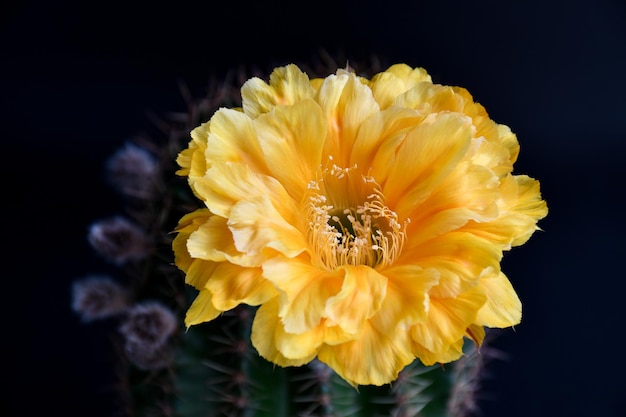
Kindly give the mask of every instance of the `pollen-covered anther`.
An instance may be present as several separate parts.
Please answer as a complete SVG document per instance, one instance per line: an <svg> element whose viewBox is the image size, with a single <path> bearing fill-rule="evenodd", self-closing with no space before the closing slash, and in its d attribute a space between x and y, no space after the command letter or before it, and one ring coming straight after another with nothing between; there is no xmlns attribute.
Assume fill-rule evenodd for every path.
<svg viewBox="0 0 626 417"><path fill-rule="evenodd" d="M307 203L308 217L308 237L312 248L313 258L320 267L329 270L333 270L343 265L366 265L376 269L393 263L401 252L406 236L406 226L408 220L401 224L396 213L384 204L384 197L373 178L362 176L363 184L367 184L371 189L362 202L343 208L330 204L332 197L322 194L324 188L330 195L333 191L326 189L323 179L315 182L308 187L310 192ZM351 171L358 167L343 168L333 165L330 169L324 170L324 174L331 176L336 180L351 181Z"/></svg>

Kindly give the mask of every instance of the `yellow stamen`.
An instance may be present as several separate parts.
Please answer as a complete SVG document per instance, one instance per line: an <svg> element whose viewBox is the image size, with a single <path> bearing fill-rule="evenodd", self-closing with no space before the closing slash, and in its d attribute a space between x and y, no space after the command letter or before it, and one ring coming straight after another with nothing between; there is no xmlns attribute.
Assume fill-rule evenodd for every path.
<svg viewBox="0 0 626 417"><path fill-rule="evenodd" d="M305 203L308 220L308 237L312 250L312 256L315 263L327 270L333 270L342 265L367 265L373 268L380 268L390 264L400 255L406 236L406 226L408 220L402 225L398 220L397 214L384 204L384 197L373 177L355 174L356 166L345 168L332 164L332 166L322 169L320 179L309 182L307 199ZM362 181L365 189L369 191L360 201L352 202L345 207L345 198L332 198L334 191L337 195L337 190L328 190L327 187L339 187L343 189L343 183L348 182L345 189L356 189L350 184L358 175ZM339 200L342 206L337 207L334 200Z"/></svg>

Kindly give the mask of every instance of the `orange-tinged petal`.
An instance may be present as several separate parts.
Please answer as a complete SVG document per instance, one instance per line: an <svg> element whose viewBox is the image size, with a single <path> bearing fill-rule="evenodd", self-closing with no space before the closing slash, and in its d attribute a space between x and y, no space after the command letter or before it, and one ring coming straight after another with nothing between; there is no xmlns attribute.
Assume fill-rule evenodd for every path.
<svg viewBox="0 0 626 417"><path fill-rule="evenodd" d="M469 222L462 229L496 243L500 243L505 249L525 243L535 231L539 230L536 222L546 216L548 210L545 202L541 197L538 181L523 175L514 176L510 175L503 179L499 189L501 197L498 202L500 214L498 218L486 223Z"/></svg>
<svg viewBox="0 0 626 417"><path fill-rule="evenodd" d="M353 75L344 73L333 75L326 78L320 87L315 98L321 107L326 117L326 122L328 126L327 135L325 142L324 155L333 157L334 162L341 167L347 167L352 147L361 124L371 115L379 111L379 107L372 95L371 90Z"/></svg>
<svg viewBox="0 0 626 417"><path fill-rule="evenodd" d="M278 303L277 299L272 299L261 305L256 312L252 327L251 340L254 347L263 358L280 366L300 366L309 362L315 358L316 354L315 349L308 356L297 358L287 358L277 349L276 342L276 332L280 331L281 325L278 315Z"/></svg>
<svg viewBox="0 0 626 417"><path fill-rule="evenodd" d="M474 342L477 347L480 347L482 344L486 335L485 327L481 325L471 324L466 331L466 336Z"/></svg>
<svg viewBox="0 0 626 417"><path fill-rule="evenodd" d="M366 321L357 339L336 345L323 345L318 354L318 359L332 368L344 379L353 386L364 385L375 385L380 386L396 379L400 371L414 360L414 356L411 350L411 344L406 331L398 330L394 332L387 331L383 332L370 322Z"/></svg>
<svg viewBox="0 0 626 417"><path fill-rule="evenodd" d="M463 356L463 352L464 338L459 338L458 340L442 349L434 352L428 349L416 342L413 343L413 352L425 366L430 366L439 363L448 363L457 360Z"/></svg>
<svg viewBox="0 0 626 417"><path fill-rule="evenodd" d="M293 360L297 360L301 358L307 358L317 354L323 344L332 345L340 344L355 339L355 335L351 335L343 331L339 326L333 325L324 319L321 323L302 333L288 333L280 323L276 325L276 330L274 335L276 348L284 357Z"/></svg>
<svg viewBox="0 0 626 417"><path fill-rule="evenodd" d="M382 190L387 199L388 203L394 206L396 212L402 218L418 204L424 201L434 188L449 175L466 153L471 142L471 120L463 115L448 113L443 113L430 116L422 123L408 133L406 139L398 146L394 159L388 161L388 176ZM378 178L377 173L373 171L373 177ZM383 168L382 163L374 166Z"/></svg>
<svg viewBox="0 0 626 417"><path fill-rule="evenodd" d="M188 310L185 317L185 325L188 327L215 319L222 311L218 309L213 305L211 300L212 296L211 292L208 290L202 290L197 296Z"/></svg>
<svg viewBox="0 0 626 417"><path fill-rule="evenodd" d="M210 261L206 261L201 259L193 259L189 267L186 272L185 281L188 285L190 285L199 290L204 289L206 284L212 275L215 269L219 263L214 262Z"/></svg>
<svg viewBox="0 0 626 417"><path fill-rule="evenodd" d="M392 105L396 97L401 95L419 83L423 82L428 84L432 81L430 75L422 68L413 68L405 64L394 64L385 71L377 74L373 77L370 83L370 87L376 100L382 109L386 109Z"/></svg>
<svg viewBox="0 0 626 417"><path fill-rule="evenodd" d="M348 166L358 165L364 173L368 173L374 169L373 165L375 157L381 147L390 150L387 152L394 152L397 147L404 138L407 132L424 119L424 115L414 110L397 107L393 107L373 114L364 120L357 134L350 156ZM386 172L388 166L384 165L375 170L378 174L375 180L382 182L386 179L386 175L380 175ZM380 163L388 163L382 158L378 158Z"/></svg>
<svg viewBox="0 0 626 417"><path fill-rule="evenodd" d="M187 248L191 257L210 261L221 262L226 260L226 253L231 245L234 250L234 245L232 241L232 235L226 224L227 219L216 215L211 217L195 231L189 235L187 243Z"/></svg>
<svg viewBox="0 0 626 417"><path fill-rule="evenodd" d="M228 218L233 205L242 200L253 198L259 195L266 195L273 199L276 206L295 211L295 204L282 185L275 178L255 172L247 165L229 162L215 162L204 177L196 182L198 193L202 195L206 205L212 212L223 217Z"/></svg>
<svg viewBox="0 0 626 417"><path fill-rule="evenodd" d="M344 273L343 285L339 293L329 298L326 305L326 313L331 320L336 323L345 331L353 334L361 331L367 319L371 318L379 309L385 297L388 278L368 266L344 266L340 268Z"/></svg>
<svg viewBox="0 0 626 417"><path fill-rule="evenodd" d="M286 66L275 69L270 76L270 80L269 84L256 77L250 79L242 86L241 90L243 111L250 117L254 119L280 105L289 105L313 97L315 91L310 82L308 75L301 71L296 65L291 64Z"/></svg>
<svg viewBox="0 0 626 417"><path fill-rule="evenodd" d="M406 90L405 94L398 95L394 102L395 105L407 108L419 108L426 105L430 112L434 113L445 112L453 112L463 114L464 99L455 93L452 87L439 85L426 82L416 83L412 88Z"/></svg>
<svg viewBox="0 0 626 417"><path fill-rule="evenodd" d="M311 265L306 258L285 259L279 256L263 263L263 274L266 279L273 283L281 293L279 297L280 307L278 313L287 332L294 333L302 333L318 325L324 317L326 303L328 299L338 293L341 289L343 278L341 271L331 272L320 269Z"/></svg>
<svg viewBox="0 0 626 417"><path fill-rule="evenodd" d="M267 168L256 133L254 129L253 120L245 114L236 110L223 108L217 111L212 117L205 155L209 167L215 162L235 162L247 165L251 170L262 173L267 172Z"/></svg>
<svg viewBox="0 0 626 417"><path fill-rule="evenodd" d="M497 176L490 170L484 167L465 161L457 166L450 176L437 187L432 192L422 204L417 205L409 215L411 221L407 228L407 232L410 237L409 247L416 246L435 237L458 229L471 220L479 222L487 222L494 219L498 216L498 208L497 201L499 197Z"/></svg>
<svg viewBox="0 0 626 417"><path fill-rule="evenodd" d="M510 156L510 162L513 163L516 161L519 155L520 148L519 143L515 134L511 130L507 125L498 124L497 129L499 138L499 142L507 149L509 150Z"/></svg>
<svg viewBox="0 0 626 417"><path fill-rule="evenodd" d="M279 181L296 202L301 200L309 182L314 179L321 163L327 126L320 106L312 100L305 100L289 106L283 106L277 107L255 120L255 130L260 142L261 149L271 175Z"/></svg>
<svg viewBox="0 0 626 417"><path fill-rule="evenodd" d="M506 328L520 323L522 315L522 305L520 300L512 285L506 276L500 271L495 273L481 278L480 285L484 292L486 297L486 302L483 307L479 310L476 319L476 323L487 327Z"/></svg>
<svg viewBox="0 0 626 417"><path fill-rule="evenodd" d="M181 168L175 173L178 175L190 177L191 182L192 178L202 176L206 170L206 157L205 159L206 144L210 127L210 122L206 122L193 129L190 134L192 138L188 145L188 148L180 152L176 160Z"/></svg>
<svg viewBox="0 0 626 417"><path fill-rule="evenodd" d="M421 322L427 320L430 297L428 293L431 288L439 282L440 272L433 268L425 269L417 265L398 265L386 269L382 271L388 278L387 288L384 300L376 315L376 319L381 329L385 328L394 331L398 325L409 326L417 322Z"/></svg>
<svg viewBox="0 0 626 417"><path fill-rule="evenodd" d="M260 195L252 199L244 200L237 203L231 210L228 225L232 232L236 249L250 256L255 256L261 254L268 249L273 249L288 257L294 257L307 250L308 244L305 236L290 222L282 216L274 202L270 201L270 196Z"/></svg>
<svg viewBox="0 0 626 417"><path fill-rule="evenodd" d="M497 177L502 178L511 173L512 169L512 163L510 160L510 154L508 149L500 143L486 141L482 141L478 147L476 153L472 156L471 161L475 164L490 169Z"/></svg>
<svg viewBox="0 0 626 417"><path fill-rule="evenodd" d="M195 231L189 235L187 242L187 248L191 257L209 261L220 262L227 261L245 267L260 266L266 257L261 255L259 256L249 256L238 251L234 244L232 233L227 224L227 219L216 215L210 218Z"/></svg>
<svg viewBox="0 0 626 417"><path fill-rule="evenodd" d="M177 235L173 240L172 246L175 257L175 263L181 270L186 272L192 263L192 259L187 248L187 241L190 235L198 229L203 224L209 220L212 215L207 209L199 209L185 215L180 219L175 231Z"/></svg>
<svg viewBox="0 0 626 417"><path fill-rule="evenodd" d="M415 342L432 352L440 352L447 351L449 347L464 337L467 328L475 321L478 310L486 303L486 295L478 288L475 290L466 292L453 298L437 298L431 297L428 318L425 322L417 323L412 327L411 332L412 337Z"/></svg>
<svg viewBox="0 0 626 417"><path fill-rule="evenodd" d="M216 308L225 311L229 310L240 304L259 305L278 295L271 283L262 278L262 272L260 268L246 268L226 262L222 262L217 264L210 278L206 283L206 288L213 294L212 303Z"/></svg>
<svg viewBox="0 0 626 417"><path fill-rule="evenodd" d="M398 263L415 264L425 268L432 268L438 270L441 275L438 284L430 290L430 295L441 298L453 297L476 286L482 273L488 268L498 271L502 253L502 249L488 241L469 233L457 232L449 232L414 248L406 248Z"/></svg>

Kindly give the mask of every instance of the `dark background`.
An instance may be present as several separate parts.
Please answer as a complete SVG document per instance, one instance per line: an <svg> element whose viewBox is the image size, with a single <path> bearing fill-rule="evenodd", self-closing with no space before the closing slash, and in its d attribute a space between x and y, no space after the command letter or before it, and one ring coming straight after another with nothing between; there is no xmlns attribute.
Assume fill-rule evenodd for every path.
<svg viewBox="0 0 626 417"><path fill-rule="evenodd" d="M506 254L503 266L524 304L524 321L514 330L507 330L494 342L509 358L492 363L482 404L483 417L559 416L568 417L626 417L626 392L623 336L624 326L624 152L626 148L626 7L623 2L603 0L484 2L402 0L395 2L181 2L176 3L45 1L22 1L0 5L0 120L2 147L2 207L4 228L2 353L0 415L5 416L32 416L50 413L66 416L110 417L113 404L105 382L111 365L107 323L82 325L70 309L70 285L74 280L104 268L88 246L85 233L91 221L117 213L119 201L103 180L103 160L151 122L145 114L185 110L177 83L182 80L201 96L212 77L223 77L227 70L242 64L266 69L293 61L304 62L322 49L357 60L377 56L387 63L402 62L426 68L436 83L465 86L496 121L512 127L522 146L515 170L539 179L551 212L528 243Z"/></svg>

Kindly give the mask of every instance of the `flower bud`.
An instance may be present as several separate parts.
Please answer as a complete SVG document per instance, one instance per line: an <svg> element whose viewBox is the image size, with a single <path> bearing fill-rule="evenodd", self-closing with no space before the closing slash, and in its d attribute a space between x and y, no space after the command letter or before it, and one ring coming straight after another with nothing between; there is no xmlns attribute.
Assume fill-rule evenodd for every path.
<svg viewBox="0 0 626 417"><path fill-rule="evenodd" d="M116 216L108 219L97 221L90 226L88 236L88 240L92 247L103 257L109 261L119 265L123 264L130 260L139 260L144 258L148 254L150 247L150 243L146 234L139 226L120 216Z"/></svg>
<svg viewBox="0 0 626 417"><path fill-rule="evenodd" d="M124 311L128 308L130 298L127 290L108 276L93 275L73 283L72 288L72 309L81 316L82 320L86 322L105 318L116 315Z"/></svg>

